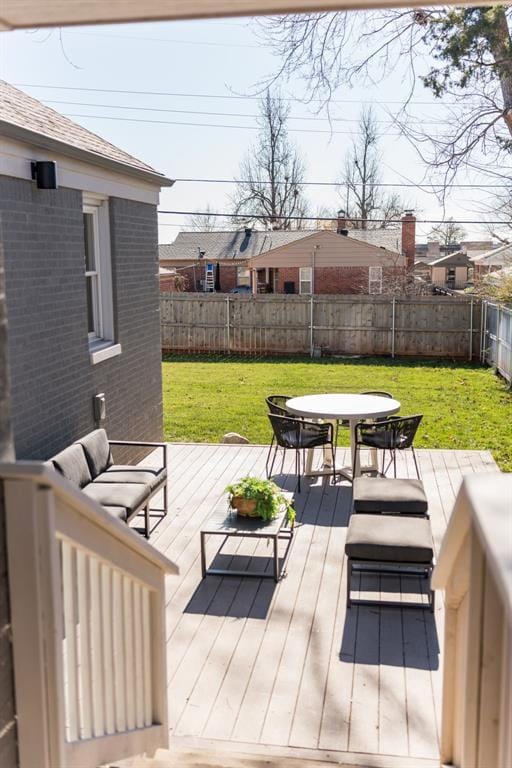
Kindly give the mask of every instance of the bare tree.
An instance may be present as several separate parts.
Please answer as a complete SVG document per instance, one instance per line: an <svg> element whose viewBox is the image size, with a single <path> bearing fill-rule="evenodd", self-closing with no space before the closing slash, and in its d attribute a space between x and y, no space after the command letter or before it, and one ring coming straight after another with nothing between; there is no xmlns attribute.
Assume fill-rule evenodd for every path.
<svg viewBox="0 0 512 768"><path fill-rule="evenodd" d="M237 185L233 198L233 213L238 214L247 214L248 223L253 218L267 228L275 230L280 229L288 230L300 228L301 221L294 218L307 215L307 204L301 188L305 175L304 163L298 151L289 140L286 126L289 110L278 94L272 94L268 89L260 103L259 128L259 138L257 144L250 147L240 166L240 181Z"/></svg>
<svg viewBox="0 0 512 768"><path fill-rule="evenodd" d="M215 210L208 203L204 210L204 213L198 213L191 215L187 218L186 224L187 228L197 231L202 231L206 232L213 231L218 228L223 219L217 216Z"/></svg>
<svg viewBox="0 0 512 768"><path fill-rule="evenodd" d="M340 194L346 198L345 203L348 218L355 229L384 228L397 225L392 223L408 206L397 193L384 193L379 186L381 179L380 171L382 159L379 150L379 135L374 110L370 107L362 110L359 121L359 132L345 158L345 164L340 186ZM367 221L372 218L380 220L379 224Z"/></svg>
<svg viewBox="0 0 512 768"><path fill-rule="evenodd" d="M505 158L510 172L510 158L512 147L512 43L509 25L512 13L510 4L474 8L388 9L354 13L350 12L299 14L271 18L263 22L265 39L281 57L281 65L275 76L301 76L305 80L309 99L321 97L328 105L334 92L341 86L381 81L402 63L406 63L409 81L398 124L419 150L422 158L443 172L445 184L450 181L459 168L471 164L486 169L489 156ZM405 107L419 81L437 97L448 95L453 105L446 115L443 129L429 130L427 122L415 123ZM417 76L418 61L423 57L434 64L425 76Z"/></svg>
<svg viewBox="0 0 512 768"><path fill-rule="evenodd" d="M445 246L451 246L459 243L466 236L466 232L462 226L453 221L453 218L449 218L444 223L434 226L428 236L428 239L440 242Z"/></svg>

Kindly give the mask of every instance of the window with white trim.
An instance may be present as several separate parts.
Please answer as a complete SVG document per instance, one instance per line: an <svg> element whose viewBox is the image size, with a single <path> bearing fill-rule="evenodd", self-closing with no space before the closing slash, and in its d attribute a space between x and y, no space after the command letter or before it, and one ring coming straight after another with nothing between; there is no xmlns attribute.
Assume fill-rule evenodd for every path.
<svg viewBox="0 0 512 768"><path fill-rule="evenodd" d="M120 346L114 344L114 328L110 237L108 199L94 195L84 194L83 199L84 246L85 254L85 281L87 316L87 329L92 363L111 355L105 353L106 348L111 348L117 355L121 350ZM102 354L98 357L100 350Z"/></svg>
<svg viewBox="0 0 512 768"><path fill-rule="evenodd" d="M312 267L299 267L299 294L312 294Z"/></svg>
<svg viewBox="0 0 512 768"><path fill-rule="evenodd" d="M382 266L369 266L369 294L382 294Z"/></svg>
<svg viewBox="0 0 512 768"><path fill-rule="evenodd" d="M251 273L249 268L241 267L237 267L237 286L251 286Z"/></svg>

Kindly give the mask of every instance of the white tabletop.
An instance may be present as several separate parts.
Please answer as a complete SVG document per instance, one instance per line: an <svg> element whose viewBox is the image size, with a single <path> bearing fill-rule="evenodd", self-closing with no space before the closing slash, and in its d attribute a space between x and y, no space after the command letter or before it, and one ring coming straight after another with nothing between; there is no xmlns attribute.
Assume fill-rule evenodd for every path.
<svg viewBox="0 0 512 768"><path fill-rule="evenodd" d="M400 402L394 399L380 396L344 393L335 393L333 394L324 394L310 395L292 398L286 402L286 408L293 414L318 419L356 419L373 418L391 415L397 413L400 408Z"/></svg>

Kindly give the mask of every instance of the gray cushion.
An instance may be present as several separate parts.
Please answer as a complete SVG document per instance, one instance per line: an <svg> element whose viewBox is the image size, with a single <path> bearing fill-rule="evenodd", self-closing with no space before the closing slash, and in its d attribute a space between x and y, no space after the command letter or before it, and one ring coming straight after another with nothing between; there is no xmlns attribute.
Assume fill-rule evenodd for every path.
<svg viewBox="0 0 512 768"><path fill-rule="evenodd" d="M85 452L91 475L93 479L112 465L113 461L107 435L104 429L97 429L88 434L75 442L82 446Z"/></svg>
<svg viewBox="0 0 512 768"><path fill-rule="evenodd" d="M86 484L91 482L91 475L84 451L81 445L73 444L56 455L51 460L58 471L69 480L81 488L83 488Z"/></svg>
<svg viewBox="0 0 512 768"><path fill-rule="evenodd" d="M113 465L96 477L94 482L141 483L147 484L152 491L167 479L167 472L165 468L142 467L127 465Z"/></svg>
<svg viewBox="0 0 512 768"><path fill-rule="evenodd" d="M428 503L422 482L418 479L400 479L356 477L353 482L353 499L354 511L374 513L383 512L402 512L416 514L425 514L428 509Z"/></svg>
<svg viewBox="0 0 512 768"><path fill-rule="evenodd" d="M125 507L129 516L146 500L148 493L148 485L132 483L128 484L104 483L99 483L93 482L86 486L83 491L87 496L93 499L102 506L109 507Z"/></svg>
<svg viewBox="0 0 512 768"><path fill-rule="evenodd" d="M117 518L121 520L126 522L127 518L127 510L125 507L117 506L109 506L103 505L103 507L108 513Z"/></svg>
<svg viewBox="0 0 512 768"><path fill-rule="evenodd" d="M431 529L429 520L421 518L405 517L390 517L374 515L353 515L350 520L345 547L345 553L352 558L364 560L375 560L393 563L401 562L420 563L431 563L433 555Z"/></svg>

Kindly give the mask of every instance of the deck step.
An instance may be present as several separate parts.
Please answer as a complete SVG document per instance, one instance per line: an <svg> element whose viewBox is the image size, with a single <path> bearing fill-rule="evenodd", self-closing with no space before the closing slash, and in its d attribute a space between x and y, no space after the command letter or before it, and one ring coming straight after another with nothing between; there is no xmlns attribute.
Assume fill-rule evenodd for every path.
<svg viewBox="0 0 512 768"><path fill-rule="evenodd" d="M431 768L434 761L421 759L397 757L371 756L368 762L363 757L363 762L359 762L355 755L351 755L349 762L340 763L335 759L327 761L288 756L256 755L247 753L204 749L174 748L170 750L164 749L158 749L153 757L138 756L111 763L106 768L335 768L399 768Z"/></svg>

